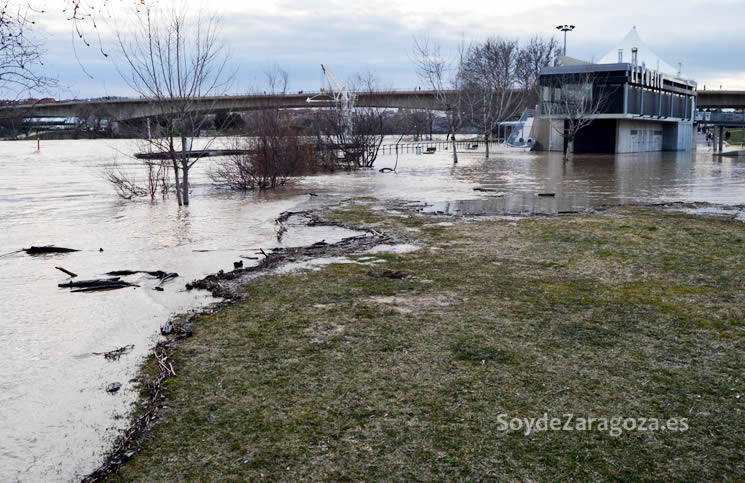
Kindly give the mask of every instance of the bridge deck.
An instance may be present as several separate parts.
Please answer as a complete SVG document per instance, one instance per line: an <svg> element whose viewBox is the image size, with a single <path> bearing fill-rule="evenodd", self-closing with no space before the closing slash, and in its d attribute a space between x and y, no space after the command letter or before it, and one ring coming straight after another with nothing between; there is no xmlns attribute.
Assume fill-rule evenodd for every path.
<svg viewBox="0 0 745 483"><path fill-rule="evenodd" d="M160 108L148 99L112 99L89 101L71 101L28 105L0 106L0 117L26 117L51 118L87 117L92 113L108 116L112 119L123 121L156 116ZM324 93L299 93L297 94L206 97L195 101L197 112L236 112L274 108L291 109L328 107L332 103L320 101L308 102L310 98ZM411 91L390 91L357 92L357 105L363 107L381 107L423 109L438 109L440 105L434 91L415 90ZM724 108L745 109L745 91L698 91L697 107L701 109Z"/></svg>

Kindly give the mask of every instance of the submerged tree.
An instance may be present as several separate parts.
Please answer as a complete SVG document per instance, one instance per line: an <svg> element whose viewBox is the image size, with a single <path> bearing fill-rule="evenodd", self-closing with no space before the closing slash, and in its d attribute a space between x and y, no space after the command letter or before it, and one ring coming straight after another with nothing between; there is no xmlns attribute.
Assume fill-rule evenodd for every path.
<svg viewBox="0 0 745 483"><path fill-rule="evenodd" d="M613 93L614 87L606 85L603 79L592 73L572 74L562 78L555 84L543 86L543 94L541 98L542 112L552 119L551 126L566 141L565 160L571 161L574 154L575 141L578 133L593 123L598 115L604 112Z"/></svg>
<svg viewBox="0 0 745 483"><path fill-rule="evenodd" d="M158 129L150 141L153 149L167 154L173 169L175 188L179 205L189 205L189 171L198 159L191 154L193 140L207 126L208 116L215 111L203 98L222 95L227 89L229 78L225 71L227 55L220 37L220 28L217 18L199 13L191 14L185 7L166 10L147 6L137 10L134 28L126 32L119 31L117 35L119 52L124 61L124 67L120 73L129 86L141 96L149 99L154 111L153 118Z"/></svg>
<svg viewBox="0 0 745 483"><path fill-rule="evenodd" d="M262 109L246 114L247 122L242 136L235 139L233 143L234 155L218 159L208 173L210 178L215 184L228 189L239 191L273 189L283 185L292 177L329 169L324 163L322 153L318 151L310 138L299 135L292 123L291 111L283 110L271 105L266 105ZM276 65L265 71L266 79L270 94L286 94L288 83L288 73Z"/></svg>
<svg viewBox="0 0 745 483"><path fill-rule="evenodd" d="M464 115L468 117L469 123L483 133L486 143L486 157L489 158L489 145L492 133L500 122L510 119L517 115L524 107L524 91L519 88L517 79L520 56L520 50L517 41L495 38L490 38L482 42L468 47L459 71L459 76L461 80Z"/></svg>
<svg viewBox="0 0 745 483"><path fill-rule="evenodd" d="M525 91L527 105L534 106L539 102L540 94L539 76L542 69L554 64L561 52L558 41L554 38L546 38L539 36L535 36L529 40L527 44L521 47L517 61L516 74L516 80L521 89Z"/></svg>
<svg viewBox="0 0 745 483"><path fill-rule="evenodd" d="M361 168L372 168L377 158L385 135L385 121L388 114L388 109L384 107L354 107L345 103L337 102L329 109L325 111L323 116L319 116L319 146L325 146L333 151L341 153L341 160L346 169ZM365 75L357 75L353 81L350 90L354 92L372 92L376 90L376 81L374 75L369 73ZM334 98L334 91L330 90L331 97Z"/></svg>
<svg viewBox="0 0 745 483"><path fill-rule="evenodd" d="M233 147L237 154L216 161L209 172L210 179L216 184L232 190L274 189L285 184L290 177L313 173L323 168L321 158L314 145L307 139L294 133L289 113L275 108L268 108L255 112L251 125L252 129L247 136L236 138Z"/></svg>
<svg viewBox="0 0 745 483"><path fill-rule="evenodd" d="M462 77L458 75L464 62L465 47L461 45L455 58L451 59L442 56L439 44L426 37L414 41L414 59L417 75L422 83L433 93L438 109L444 112L448 131L448 137L452 142L453 163L458 163L457 145L454 137L463 123L464 106L463 101Z"/></svg>

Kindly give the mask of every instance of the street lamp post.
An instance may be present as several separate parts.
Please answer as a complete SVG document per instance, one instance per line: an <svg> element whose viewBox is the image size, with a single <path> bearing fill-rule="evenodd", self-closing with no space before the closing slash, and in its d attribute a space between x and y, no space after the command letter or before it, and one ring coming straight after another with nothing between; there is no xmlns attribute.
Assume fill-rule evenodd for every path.
<svg viewBox="0 0 745 483"><path fill-rule="evenodd" d="M570 32L574 30L575 26L573 25L560 25L556 27L556 29L564 33L564 44L563 55L566 56L567 54L567 32Z"/></svg>

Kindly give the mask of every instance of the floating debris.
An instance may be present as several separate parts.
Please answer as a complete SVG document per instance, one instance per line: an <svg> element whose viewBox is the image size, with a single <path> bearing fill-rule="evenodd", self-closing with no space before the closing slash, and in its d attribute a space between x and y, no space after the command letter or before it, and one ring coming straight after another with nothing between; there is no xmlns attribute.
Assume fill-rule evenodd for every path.
<svg viewBox="0 0 745 483"><path fill-rule="evenodd" d="M58 287L63 288L72 288L77 289L72 291L72 293L119 289L129 287L139 287L138 285L123 281L118 277L114 278L78 281L75 282L71 281L66 283L58 284Z"/></svg>
<svg viewBox="0 0 745 483"><path fill-rule="evenodd" d="M81 250L68 248L52 246L51 244L47 246L33 246L29 248L21 250L30 255L52 254L61 253L66 253L77 252Z"/></svg>
<svg viewBox="0 0 745 483"><path fill-rule="evenodd" d="M160 331L163 336L168 335L172 333L174 329L174 327L171 321L167 321L162 327L161 325Z"/></svg>
<svg viewBox="0 0 745 483"><path fill-rule="evenodd" d="M106 391L109 393L113 393L117 392L121 389L122 385L120 382L115 382L106 386Z"/></svg>
<svg viewBox="0 0 745 483"><path fill-rule="evenodd" d="M128 276L143 273L161 280L161 283L178 277L180 274L173 272L168 272L160 270L154 271L132 270L121 270L117 271L106 272L106 275L113 276Z"/></svg>
<svg viewBox="0 0 745 483"><path fill-rule="evenodd" d="M123 355L127 354L133 350L135 346L133 345L128 345L108 352L102 353L92 353L95 355L104 355L105 359L113 361L117 360Z"/></svg>
<svg viewBox="0 0 745 483"><path fill-rule="evenodd" d="M62 267L57 266L56 269L66 274L70 277L72 278L76 278L78 275Z"/></svg>

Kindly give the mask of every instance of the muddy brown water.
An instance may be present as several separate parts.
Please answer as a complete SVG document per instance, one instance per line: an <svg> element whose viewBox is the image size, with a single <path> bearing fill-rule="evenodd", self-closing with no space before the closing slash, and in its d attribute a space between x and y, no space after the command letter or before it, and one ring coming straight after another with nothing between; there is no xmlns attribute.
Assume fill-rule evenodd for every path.
<svg viewBox="0 0 745 483"><path fill-rule="evenodd" d="M125 165L134 163L125 155L138 150L132 141L44 141L38 154L35 141L0 142L0 255L34 245L55 244L82 250L76 253L33 257L20 253L0 257L0 472L0 481L73 480L95 468L110 441L126 423L126 414L136 396L131 380L137 365L157 339L159 326L172 314L196 308L212 301L206 294L183 291L184 283L221 269L230 270L241 255L254 256L255 249L306 245L322 240L332 242L354 233L345 229L322 227L291 227L281 244L277 242L273 220L283 211L321 207L358 196L426 202L430 211L466 214L527 214L582 210L603 204L673 201L745 204L745 162L735 158L717 160L707 153L675 153L611 156L578 156L573 163L564 164L559 156L496 150L487 161L482 151L461 153L458 165L454 166L448 150L425 156L404 153L398 160L398 173L380 174L376 170L309 177L270 194L234 194L214 189L205 174L213 160L202 160L194 168L192 206L180 209L173 200L159 202L119 200L101 175L104 166L115 160ZM142 287L81 295L56 287L67 278L53 267L61 266L86 278L96 278L111 270L162 270L180 273L179 279L165 283L163 292L153 290L158 281L141 274L126 278ZM134 343L135 350L114 363L92 354L122 347ZM380 157L375 167L393 167L395 154ZM124 385L117 394L108 394L104 388L114 381Z"/></svg>

